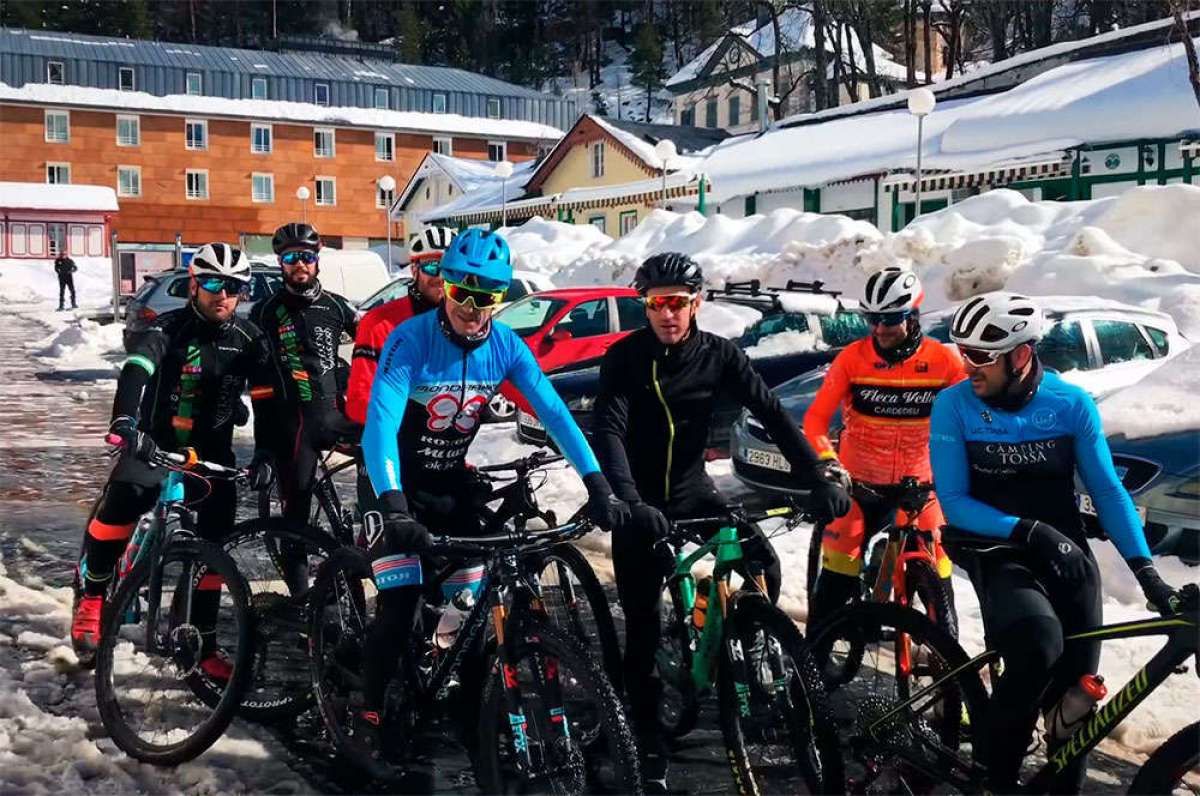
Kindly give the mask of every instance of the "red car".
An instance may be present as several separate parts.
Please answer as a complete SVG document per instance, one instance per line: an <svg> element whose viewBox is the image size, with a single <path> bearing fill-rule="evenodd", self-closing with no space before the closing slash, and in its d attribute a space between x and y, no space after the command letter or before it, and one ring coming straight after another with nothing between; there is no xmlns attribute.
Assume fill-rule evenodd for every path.
<svg viewBox="0 0 1200 796"><path fill-rule="evenodd" d="M543 371L547 372L574 363L600 357L615 341L646 324L644 305L633 288L612 286L551 289L527 296L505 307L495 318L512 328L530 347ZM505 420L512 418L518 406L529 412L528 404L511 383L505 382L490 407L494 419Z"/></svg>

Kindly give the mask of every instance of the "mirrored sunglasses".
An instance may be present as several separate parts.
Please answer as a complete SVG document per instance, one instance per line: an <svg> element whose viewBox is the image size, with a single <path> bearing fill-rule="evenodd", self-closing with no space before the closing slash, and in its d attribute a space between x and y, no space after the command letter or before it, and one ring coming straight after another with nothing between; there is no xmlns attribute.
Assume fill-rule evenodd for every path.
<svg viewBox="0 0 1200 796"><path fill-rule="evenodd" d="M477 309L486 309L494 307L503 301L506 290L494 291L482 290L465 286L454 282L446 281L444 285L444 293L448 299L459 305L473 304Z"/></svg>
<svg viewBox="0 0 1200 796"><path fill-rule="evenodd" d="M279 256L279 261L285 265L291 266L301 262L305 264L313 264L318 262L318 253L308 250L297 250L286 252Z"/></svg>
<svg viewBox="0 0 1200 796"><path fill-rule="evenodd" d="M239 280L218 276L205 276L197 278L197 283L201 289L214 294L224 291L228 296L243 296L249 294L249 284Z"/></svg>
<svg viewBox="0 0 1200 796"><path fill-rule="evenodd" d="M885 326L895 326L899 325L908 319L911 313L907 311L897 311L893 312L878 313L874 312L865 313L865 319L870 326L884 325Z"/></svg>
<svg viewBox="0 0 1200 796"><path fill-rule="evenodd" d="M669 309L674 312L679 312L693 303L695 297L691 295L677 295L666 295L647 297L644 300L646 307L652 311L659 312L665 309Z"/></svg>
<svg viewBox="0 0 1200 796"><path fill-rule="evenodd" d="M959 351L966 362L975 367L986 367L998 361L1005 352L977 349L959 346Z"/></svg>
<svg viewBox="0 0 1200 796"><path fill-rule="evenodd" d="M440 259L430 259L414 262L421 273L431 277L438 277L441 273L441 264Z"/></svg>

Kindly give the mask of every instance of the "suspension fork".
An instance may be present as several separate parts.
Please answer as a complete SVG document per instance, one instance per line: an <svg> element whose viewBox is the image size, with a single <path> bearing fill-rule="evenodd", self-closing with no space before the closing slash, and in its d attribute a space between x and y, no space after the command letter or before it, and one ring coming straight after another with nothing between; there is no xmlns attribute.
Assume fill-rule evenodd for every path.
<svg viewBox="0 0 1200 796"><path fill-rule="evenodd" d="M504 605L504 595L507 589L500 587L490 591L489 604L496 641L496 654L500 684L503 690L506 718L510 727L510 740L515 766L522 777L528 777L533 768L528 736L528 721L524 711L515 663L512 659L508 642L508 629L519 630L515 627L509 628L508 613Z"/></svg>

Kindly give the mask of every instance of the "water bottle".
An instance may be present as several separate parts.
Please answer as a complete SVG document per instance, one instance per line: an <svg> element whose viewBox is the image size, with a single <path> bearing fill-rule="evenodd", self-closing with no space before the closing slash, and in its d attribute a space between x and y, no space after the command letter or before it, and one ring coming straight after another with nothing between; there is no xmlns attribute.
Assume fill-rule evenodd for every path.
<svg viewBox="0 0 1200 796"><path fill-rule="evenodd" d="M445 651L452 647L463 624L466 616L475 605L475 593L469 588L463 588L447 603L441 614L434 636L434 643L437 651Z"/></svg>
<svg viewBox="0 0 1200 796"><path fill-rule="evenodd" d="M1107 689L1101 676L1094 674L1084 674L1078 682L1070 687L1059 702L1045 714L1044 719L1047 732L1052 739L1059 742L1068 740L1081 723L1092 714L1098 702L1107 695Z"/></svg>

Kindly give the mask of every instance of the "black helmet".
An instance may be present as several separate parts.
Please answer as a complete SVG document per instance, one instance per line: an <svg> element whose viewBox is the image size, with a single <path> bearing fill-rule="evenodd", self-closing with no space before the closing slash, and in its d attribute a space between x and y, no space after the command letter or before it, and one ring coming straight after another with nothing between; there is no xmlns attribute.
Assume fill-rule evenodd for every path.
<svg viewBox="0 0 1200 796"><path fill-rule="evenodd" d="M300 247L315 251L320 248L320 236L313 227L305 223L291 222L280 227L275 231L272 241L273 252L277 255L290 248Z"/></svg>
<svg viewBox="0 0 1200 796"><path fill-rule="evenodd" d="M665 252L648 257L638 269L634 278L634 286L640 295L645 296L650 289L658 287L685 287L691 292L699 292L703 283L702 271L698 263L688 256L677 252Z"/></svg>

